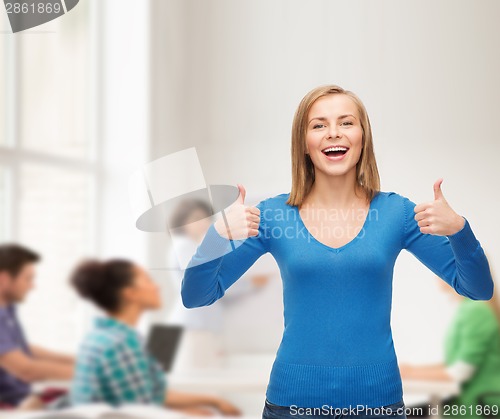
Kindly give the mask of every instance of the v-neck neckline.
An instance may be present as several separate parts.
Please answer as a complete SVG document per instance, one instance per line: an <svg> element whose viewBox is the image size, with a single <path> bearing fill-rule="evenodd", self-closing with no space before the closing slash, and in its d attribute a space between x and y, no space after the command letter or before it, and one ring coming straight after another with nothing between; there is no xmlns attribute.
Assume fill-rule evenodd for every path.
<svg viewBox="0 0 500 419"><path fill-rule="evenodd" d="M295 206L297 213L298 219L301 225L305 230L307 234L308 240L311 240L321 246L333 252L338 253L351 245L360 239L363 232L366 233L366 230L369 224L370 215L374 207L374 202L377 198L380 193L379 191L375 196L371 199L368 211L361 229L355 237L345 244L341 246L336 248L328 245L320 241L313 236L308 229L304 223L300 214L299 207Z"/></svg>

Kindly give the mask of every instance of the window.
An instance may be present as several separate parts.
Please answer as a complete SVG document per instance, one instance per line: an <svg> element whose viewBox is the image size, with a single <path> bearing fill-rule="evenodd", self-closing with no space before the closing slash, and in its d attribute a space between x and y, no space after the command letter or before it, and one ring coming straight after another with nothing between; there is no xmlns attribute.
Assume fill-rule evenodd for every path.
<svg viewBox="0 0 500 419"><path fill-rule="evenodd" d="M31 342L63 350L73 351L80 337L77 325L84 320L78 318L80 301L67 282L70 271L83 256L96 253L96 211L100 172L92 128L96 112L93 96L92 46L94 29L90 13L96 2L92 0L79 3L76 10L37 28L16 34L10 34L7 27L3 27L0 36L0 55L6 65L0 66L0 87L4 93L0 101L0 241L12 240L32 248L42 254L34 289L27 298L27 303L20 306L20 315Z"/></svg>

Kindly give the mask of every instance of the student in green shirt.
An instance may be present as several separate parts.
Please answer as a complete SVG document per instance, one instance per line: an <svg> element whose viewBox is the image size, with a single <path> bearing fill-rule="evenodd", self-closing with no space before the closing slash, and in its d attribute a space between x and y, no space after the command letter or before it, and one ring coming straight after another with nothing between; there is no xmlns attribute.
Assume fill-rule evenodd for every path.
<svg viewBox="0 0 500 419"><path fill-rule="evenodd" d="M469 299L454 292L449 285L440 280L440 287L453 298L458 300L457 310L445 336L444 346L445 364L422 366L400 365L401 374L404 379L450 380L459 382L461 389L460 394L445 401L439 412L442 417L451 418L466 418L471 419L488 417L482 412L491 413L497 412L497 416L489 417L500 417L500 305L497 294L489 301L478 301ZM480 403L480 397L486 393L493 394L484 400L492 410L488 412Z"/></svg>

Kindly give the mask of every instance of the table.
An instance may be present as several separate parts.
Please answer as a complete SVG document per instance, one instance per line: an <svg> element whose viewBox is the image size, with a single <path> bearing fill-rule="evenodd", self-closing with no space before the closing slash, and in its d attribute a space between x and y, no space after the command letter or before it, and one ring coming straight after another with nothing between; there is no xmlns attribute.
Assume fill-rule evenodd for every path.
<svg viewBox="0 0 500 419"><path fill-rule="evenodd" d="M177 390L182 391L204 392L208 391L229 392L258 392L265 394L268 384L270 371L264 368L260 369L246 369L242 368L218 369L206 368L206 369L185 373L173 373L167 375L167 379L170 385ZM458 383L448 381L426 380L403 380L403 390L406 405L411 405L413 400L419 403L427 403L434 407L431 418L438 418L442 401L452 396L459 394L460 388Z"/></svg>
<svg viewBox="0 0 500 419"><path fill-rule="evenodd" d="M269 379L270 371L269 364L259 369L256 365L252 368L235 367L227 368L205 368L190 372L176 373L167 373L167 384L179 391L193 392L238 393L244 393L253 392L265 395ZM460 387L458 383L446 381L412 380L403 380L403 387L405 405L418 404L429 404L437 409L431 417L438 418L442 401L460 393ZM45 384L55 387L67 387L69 383L59 382L52 382Z"/></svg>
<svg viewBox="0 0 500 419"><path fill-rule="evenodd" d="M404 394L409 396L407 399L405 396L405 404L409 404L412 397L419 396L424 396L427 398L428 402L433 409L431 411L431 418L440 418L440 413L442 405L442 401L452 396L457 396L460 392L460 384L456 382L431 380L405 380L403 383Z"/></svg>

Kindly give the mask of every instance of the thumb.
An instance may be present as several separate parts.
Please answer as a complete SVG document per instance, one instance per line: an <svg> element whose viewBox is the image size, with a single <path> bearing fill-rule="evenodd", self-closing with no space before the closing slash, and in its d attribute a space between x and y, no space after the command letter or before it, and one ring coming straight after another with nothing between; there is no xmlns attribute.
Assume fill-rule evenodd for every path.
<svg viewBox="0 0 500 419"><path fill-rule="evenodd" d="M434 183L434 196L435 200L444 200L444 196L442 191L441 188L441 184L443 181L443 179L441 178Z"/></svg>
<svg viewBox="0 0 500 419"><path fill-rule="evenodd" d="M238 186L239 191L239 195L237 199L237 202L241 204L245 204L244 203L246 192L245 188L241 184L237 184Z"/></svg>

